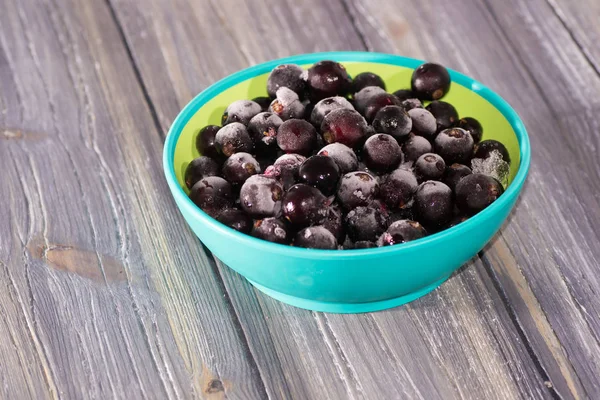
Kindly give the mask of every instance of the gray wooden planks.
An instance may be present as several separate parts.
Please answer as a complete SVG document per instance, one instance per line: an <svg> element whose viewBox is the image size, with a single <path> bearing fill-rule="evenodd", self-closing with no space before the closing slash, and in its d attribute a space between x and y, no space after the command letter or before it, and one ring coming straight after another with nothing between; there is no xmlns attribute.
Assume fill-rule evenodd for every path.
<svg viewBox="0 0 600 400"><path fill-rule="evenodd" d="M0 332L3 338L0 347L0 398L156 398L213 397L261 398L266 396L262 382L226 300L216 271L187 229L167 194L161 166L162 144L108 6L103 2L5 2L0 17L0 154L2 191L0 258Z"/></svg>

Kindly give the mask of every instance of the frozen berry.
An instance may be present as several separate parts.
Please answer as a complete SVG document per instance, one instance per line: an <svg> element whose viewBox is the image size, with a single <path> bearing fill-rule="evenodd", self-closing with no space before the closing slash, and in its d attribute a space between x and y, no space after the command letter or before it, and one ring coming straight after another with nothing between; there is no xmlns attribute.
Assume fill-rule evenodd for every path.
<svg viewBox="0 0 600 400"><path fill-rule="evenodd" d="M504 191L502 184L495 179L486 175L474 173L465 177L459 181L456 187L456 203L459 209L464 212L471 215L475 214L487 207L500 197Z"/></svg>
<svg viewBox="0 0 600 400"><path fill-rule="evenodd" d="M362 114L364 114L365 109L369 100L375 95L383 93L386 93L385 90L377 86L367 86L359 91L359 92L354 94L355 107L357 111L358 111Z"/></svg>
<svg viewBox="0 0 600 400"><path fill-rule="evenodd" d="M354 108L350 102L344 97L337 96L335 97L331 97L320 100L314 107L311 114L310 118L311 122L316 127L320 127L325 116L335 109L345 108L347 109L354 110Z"/></svg>
<svg viewBox="0 0 600 400"><path fill-rule="evenodd" d="M428 110L421 108L415 108L408 111L408 113L412 120L412 132L416 134L424 137L430 141L434 140L436 135L437 125L435 118Z"/></svg>
<svg viewBox="0 0 600 400"><path fill-rule="evenodd" d="M442 182L436 181L427 181L420 184L415 195L415 209L418 221L428 229L435 231L445 226L451 219L453 215L453 209L452 192L450 188Z"/></svg>
<svg viewBox="0 0 600 400"><path fill-rule="evenodd" d="M375 242L371 241L356 241L353 246L354 249L358 249L375 248L377 247L377 244Z"/></svg>
<svg viewBox="0 0 600 400"><path fill-rule="evenodd" d="M324 195L328 196L335 193L340 176L340 172L339 168L333 159L324 155L316 155L309 158L300 166L299 173L299 177L300 181L316 188L320 190Z"/></svg>
<svg viewBox="0 0 600 400"><path fill-rule="evenodd" d="M467 215L459 214L452 218L450 222L448 223L447 228L450 228L455 226L469 219L469 216Z"/></svg>
<svg viewBox="0 0 600 400"><path fill-rule="evenodd" d="M490 176L496 179L505 187L507 187L510 173L510 168L509 163L506 162L499 150L492 150L486 158L473 158L471 161L471 168L474 174L482 174Z"/></svg>
<svg viewBox="0 0 600 400"><path fill-rule="evenodd" d="M435 117L437 126L437 133L445 129L455 126L458 121L458 114L454 106L449 103L442 101L435 100L431 102L426 108Z"/></svg>
<svg viewBox="0 0 600 400"><path fill-rule="evenodd" d="M294 241L294 245L298 247L318 249L328 249L332 250L337 249L337 241L333 234L323 226L310 226L312 227L307 227L299 231L296 235Z"/></svg>
<svg viewBox="0 0 600 400"><path fill-rule="evenodd" d="M427 232L419 222L408 220L400 220L391 224L383 234L379 238L377 242L377 246L389 246L403 243L418 239L427 236Z"/></svg>
<svg viewBox="0 0 600 400"><path fill-rule="evenodd" d="M341 143L331 143L321 149L318 153L320 155L324 155L332 158L339 168L341 173L343 174L357 170L358 166L358 160L356 155L352 149L345 145Z"/></svg>
<svg viewBox="0 0 600 400"><path fill-rule="evenodd" d="M502 156L503 160L510 164L510 157L508 151L504 145L500 142L492 139L488 139L480 142L475 146L473 158L478 158L485 159L489 157L491 153L495 150L499 151Z"/></svg>
<svg viewBox="0 0 600 400"><path fill-rule="evenodd" d="M379 237L386 229L388 225L388 217L378 209L373 207L361 207L363 206L352 209L345 217L346 231L351 240L356 241L376 241Z"/></svg>
<svg viewBox="0 0 600 400"><path fill-rule="evenodd" d="M396 169L386 177L384 181L380 185L380 197L390 209L396 209L410 206L414 194L418 187L418 183L416 177L411 171L402 169Z"/></svg>
<svg viewBox="0 0 600 400"><path fill-rule="evenodd" d="M283 189L280 183L274 178L263 175L253 175L246 180L240 190L240 202L242 209L252 217L256 218L271 217L280 215L282 205Z"/></svg>
<svg viewBox="0 0 600 400"><path fill-rule="evenodd" d="M481 140L483 132L483 129L479 121L474 118L470 117L465 117L460 119L458 123L458 127L464 129L470 133L473 139L475 144L479 143Z"/></svg>
<svg viewBox="0 0 600 400"><path fill-rule="evenodd" d="M283 198L283 214L287 220L291 222L294 226L301 227L322 223L327 215L328 199L317 189L311 186L304 184L296 184L290 188Z"/></svg>
<svg viewBox="0 0 600 400"><path fill-rule="evenodd" d="M344 144L352 148L361 144L367 134L368 125L364 118L357 112L353 110L343 109L337 109L326 115L321 125L321 132L326 143L332 143L336 142Z"/></svg>
<svg viewBox="0 0 600 400"><path fill-rule="evenodd" d="M392 93L399 99L399 100L403 102L404 100L416 98L416 96L412 91L411 89L400 89Z"/></svg>
<svg viewBox="0 0 600 400"><path fill-rule="evenodd" d="M221 156L218 150L217 150L215 138L217 133L220 129L220 127L213 125L209 125L202 128L199 132L196 138L196 147L199 153L202 155L210 157L214 159L219 159Z"/></svg>
<svg viewBox="0 0 600 400"><path fill-rule="evenodd" d="M379 93L371 97L365 106L363 115L368 122L372 122L376 115L379 110L386 106L394 105L399 106L401 105L401 101L397 97L392 94L388 93Z"/></svg>
<svg viewBox="0 0 600 400"><path fill-rule="evenodd" d="M288 190L292 186L298 181L298 171L300 166L306 159L306 157L296 154L284 154L276 160L274 164L265 170L266 175L275 177L282 183L284 190Z"/></svg>
<svg viewBox="0 0 600 400"><path fill-rule="evenodd" d="M277 144L282 150L288 153L295 153L303 155L308 155L315 149L317 142L316 143L317 132L313 125L304 120L298 119L291 119L286 121L279 127L277 137Z"/></svg>
<svg viewBox="0 0 600 400"><path fill-rule="evenodd" d="M431 180L441 180L444 174L446 165L442 157L437 154L433 153L426 153L419 157L415 163L415 173L419 182Z"/></svg>
<svg viewBox="0 0 600 400"><path fill-rule="evenodd" d="M237 152L250 152L253 147L252 141L246 128L242 123L234 122L220 128L217 133L215 139L216 146L220 153L227 157L228 157Z"/></svg>
<svg viewBox="0 0 600 400"><path fill-rule="evenodd" d="M201 156L191 161L188 165L185 171L184 178L186 186L190 189L197 182L201 179L205 177L212 176L219 176L219 165L211 157Z"/></svg>
<svg viewBox="0 0 600 400"><path fill-rule="evenodd" d="M335 206L330 206L327 211L327 215L325 219L322 224L325 228L331 232L339 243L343 243L345 236L345 231L343 225L343 218L341 210Z"/></svg>
<svg viewBox="0 0 600 400"><path fill-rule="evenodd" d="M415 108L424 108L424 107L420 100L416 98L411 98L403 100L401 106L407 111L408 111Z"/></svg>
<svg viewBox="0 0 600 400"><path fill-rule="evenodd" d="M444 177L442 181L454 192L457 184L463 178L468 175L472 174L471 169L465 165L456 163L454 163L446 168Z"/></svg>
<svg viewBox="0 0 600 400"><path fill-rule="evenodd" d="M441 98L449 91L451 83L451 78L446 68L438 64L432 63L424 63L414 70L411 79L411 88L418 98L424 100L437 100Z"/></svg>
<svg viewBox="0 0 600 400"><path fill-rule="evenodd" d="M288 244L291 240L291 234L287 223L280 219L272 217L255 221L252 228L251 235L258 238L272 242L282 244Z"/></svg>
<svg viewBox="0 0 600 400"><path fill-rule="evenodd" d="M337 192L337 197L343 207L348 210L356 207L369 205L379 193L379 186L377 181L373 176L366 172L358 171L345 174L341 179L339 188Z"/></svg>
<svg viewBox="0 0 600 400"><path fill-rule="evenodd" d="M212 176L210 177L206 177L197 182L192 188L190 194L190 199L200 208L212 217L216 217L224 209L230 207L233 203L233 197L230 183L220 177Z"/></svg>
<svg viewBox="0 0 600 400"><path fill-rule="evenodd" d="M316 102L324 98L336 96L345 96L349 91L351 87L351 80L345 68L340 64L334 61L325 60L314 64L308 71L308 90L311 101Z"/></svg>
<svg viewBox="0 0 600 400"><path fill-rule="evenodd" d="M263 152L276 151L277 135L278 128L283 122L281 118L275 114L268 112L261 112L252 118L249 123L247 129L257 151Z"/></svg>
<svg viewBox="0 0 600 400"><path fill-rule="evenodd" d="M249 233L252 227L252 220L246 213L241 210L233 208L229 208L222 211L217 218L218 221L226 225L231 228L244 233Z"/></svg>
<svg viewBox="0 0 600 400"><path fill-rule="evenodd" d="M436 136L434 146L436 151L444 160L446 164L459 163L465 164L470 160L473 153L473 147L474 143L470 133L460 128L457 127L453 128L449 128L442 131Z"/></svg>
<svg viewBox="0 0 600 400"><path fill-rule="evenodd" d="M272 100L270 97L262 96L254 98L251 100L253 101L260 105L262 113L267 111Z"/></svg>
<svg viewBox="0 0 600 400"><path fill-rule="evenodd" d="M223 177L233 185L241 185L251 176L260 173L261 169L256 159L251 154L243 152L232 154L223 165L222 173Z"/></svg>
<svg viewBox="0 0 600 400"><path fill-rule="evenodd" d="M379 133L383 133L391 135L397 140L401 142L407 138L412 128L412 120L407 112L401 106L386 106L379 110L373 121L373 128Z"/></svg>
<svg viewBox="0 0 600 400"><path fill-rule="evenodd" d="M276 97L277 90L281 87L285 87L296 93L299 97L303 94L306 86L306 81L305 79L306 71L297 65L293 64L281 64L274 68L271 72L267 80L267 92L272 98Z"/></svg>
<svg viewBox="0 0 600 400"><path fill-rule="evenodd" d="M261 106L257 103L253 101L249 100L237 100L230 104L226 109L222 117L222 125L224 126L234 122L238 122L247 125L254 116L262 111Z"/></svg>
<svg viewBox="0 0 600 400"><path fill-rule="evenodd" d="M414 209L413 207L408 207L406 208L402 208L394 210L389 215L389 219L390 225L394 222L407 219L410 220L416 220L415 216Z"/></svg>
<svg viewBox="0 0 600 400"><path fill-rule="evenodd" d="M395 169L402 161L403 155L400 147L397 141L391 135L383 134L376 134L368 138L363 147L362 157L367 167L371 170L380 173L384 173Z"/></svg>
<svg viewBox="0 0 600 400"><path fill-rule="evenodd" d="M277 91L275 98L270 105L268 111L278 115L281 119L285 121L289 119L298 119L303 118L305 111L305 105L300 100L296 93L286 87L280 87Z"/></svg>
<svg viewBox="0 0 600 400"><path fill-rule="evenodd" d="M385 92L386 87L385 83L381 77L371 72L362 72L355 76L352 81L352 86L351 93L357 93L361 90L366 87L374 86L382 88Z"/></svg>
<svg viewBox="0 0 600 400"><path fill-rule="evenodd" d="M403 145L403 150L405 161L415 161L424 154L432 152L433 148L431 144L428 140L421 136L410 134L408 139Z"/></svg>

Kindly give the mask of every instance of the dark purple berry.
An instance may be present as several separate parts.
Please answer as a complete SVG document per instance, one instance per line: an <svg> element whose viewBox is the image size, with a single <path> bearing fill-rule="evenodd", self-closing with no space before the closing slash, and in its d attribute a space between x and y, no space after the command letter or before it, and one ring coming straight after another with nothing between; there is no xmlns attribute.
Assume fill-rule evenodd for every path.
<svg viewBox="0 0 600 400"><path fill-rule="evenodd" d="M364 110L364 117L370 124L379 110L386 106L394 105L399 106L401 105L401 101L397 97L392 94L388 93L380 93L372 96L366 104Z"/></svg>
<svg viewBox="0 0 600 400"><path fill-rule="evenodd" d="M471 169L465 165L454 163L446 168L444 177L442 181L454 192L457 184L463 178L468 175L472 174Z"/></svg>
<svg viewBox="0 0 600 400"><path fill-rule="evenodd" d="M252 220L246 213L241 210L233 208L229 208L222 211L217 218L218 221L226 225L231 228L243 233L250 233L252 226Z"/></svg>
<svg viewBox="0 0 600 400"><path fill-rule="evenodd" d="M294 245L298 247L317 249L327 249L332 250L337 249L337 241L333 234L323 226L310 226L312 227L307 227L299 231L296 235L294 241Z"/></svg>
<svg viewBox="0 0 600 400"><path fill-rule="evenodd" d="M371 241L356 241L353 246L354 249L358 249L375 248L377 247L377 244L375 242Z"/></svg>
<svg viewBox="0 0 600 400"><path fill-rule="evenodd" d="M349 91L351 87L351 80L345 68L340 64L334 61L329 61L325 60L314 64L308 71L308 80L307 80L309 96L312 102L316 102L324 98L336 96L345 96Z"/></svg>
<svg viewBox="0 0 600 400"><path fill-rule="evenodd" d="M381 77L373 73L369 72L362 72L355 76L352 81L352 87L351 92L352 94L357 93L361 90L366 87L374 86L382 88L385 92L386 87L385 83Z"/></svg>
<svg viewBox="0 0 600 400"><path fill-rule="evenodd" d="M298 119L291 119L286 121L279 127L277 137L277 144L282 150L288 153L295 153L307 156L310 155L315 148L317 143L317 132L313 125L304 120Z"/></svg>
<svg viewBox="0 0 600 400"><path fill-rule="evenodd" d="M188 165L185 171L184 178L186 186L190 189L197 182L201 179L205 177L212 176L219 176L219 167L218 163L211 158L205 156L201 156L191 161Z"/></svg>
<svg viewBox="0 0 600 400"><path fill-rule="evenodd" d="M297 94L293 91L285 87L280 87L277 91L276 97L270 105L268 111L277 115L284 121L291 119L300 119L304 117L305 111L305 105L300 100Z"/></svg>
<svg viewBox="0 0 600 400"><path fill-rule="evenodd" d="M252 99L252 101L253 101L260 105L262 113L267 111L272 100L270 97L262 96L261 97L257 97Z"/></svg>
<svg viewBox="0 0 600 400"><path fill-rule="evenodd" d="M384 181L380 185L380 197L390 209L394 209L403 208L411 205L413 196L418 187L418 183L416 177L411 171L402 169L396 169L386 177Z"/></svg>
<svg viewBox="0 0 600 400"><path fill-rule="evenodd" d="M379 110L373 121L373 128L379 133L383 133L391 135L397 140L401 142L408 138L408 136L412 128L412 120L408 113L401 107L397 106L386 106Z"/></svg>
<svg viewBox="0 0 600 400"><path fill-rule="evenodd" d="M454 227L455 226L469 219L469 216L467 215L459 214L452 218L447 227L448 228Z"/></svg>
<svg viewBox="0 0 600 400"><path fill-rule="evenodd" d="M320 190L324 195L328 196L335 193L340 176L340 172L339 168L333 159L324 155L317 155L310 157L300 166L299 173L299 177L300 181L316 188Z"/></svg>
<svg viewBox="0 0 600 400"><path fill-rule="evenodd" d="M421 136L410 134L408 139L403 145L403 150L405 161L415 161L424 154L432 152L433 148L431 144L428 140Z"/></svg>
<svg viewBox="0 0 600 400"><path fill-rule="evenodd" d="M385 90L377 86L369 86L362 89L357 93L354 94L355 109L360 112L358 113L364 114L365 109L370 99L374 96L378 94L386 93Z"/></svg>
<svg viewBox="0 0 600 400"><path fill-rule="evenodd" d="M436 231L445 226L451 219L453 215L453 209L452 192L450 188L442 182L436 181L427 181L420 184L415 195L415 211L419 222L425 226L429 230Z"/></svg>
<svg viewBox="0 0 600 400"><path fill-rule="evenodd" d="M437 100L441 98L449 91L451 83L451 78L446 68L438 64L432 63L424 63L414 70L411 80L411 88L420 100Z"/></svg>
<svg viewBox="0 0 600 400"><path fill-rule="evenodd" d="M418 239L427 236L427 232L419 222L408 220L400 220L391 224L383 234L379 238L377 242L377 246L389 246L403 243Z"/></svg>
<svg viewBox="0 0 600 400"><path fill-rule="evenodd" d="M341 173L343 174L357 170L358 166L358 160L356 155L352 149L345 145L341 143L332 143L322 148L318 153L320 155L324 155L332 158L339 168Z"/></svg>
<svg viewBox="0 0 600 400"><path fill-rule="evenodd" d="M456 125L458 121L458 114L455 108L449 103L442 101L436 101L431 102L426 108L435 117L437 126L437 132L447 129Z"/></svg>
<svg viewBox="0 0 600 400"><path fill-rule="evenodd" d="M215 140L217 132L220 130L220 127L213 125L208 125L201 129L198 134L196 138L196 148L200 154L218 160L221 156L216 146L216 142Z"/></svg>
<svg viewBox="0 0 600 400"><path fill-rule="evenodd" d="M385 134L376 134L367 139L363 147L362 157L366 165L369 169L378 173L384 173L393 170L402 162L403 156L400 146L393 136Z"/></svg>
<svg viewBox="0 0 600 400"><path fill-rule="evenodd" d="M293 64L281 64L274 68L271 72L267 80L267 91L270 97L276 97L277 90L281 87L285 87L296 93L299 97L303 94L306 86L306 81L305 79L306 71L297 65Z"/></svg>
<svg viewBox="0 0 600 400"><path fill-rule="evenodd" d="M344 97L337 96L335 97L331 97L320 100L314 107L310 117L310 121L315 127L319 128L321 125L325 116L334 110L343 108L351 110L354 110L354 108L350 102Z"/></svg>
<svg viewBox="0 0 600 400"><path fill-rule="evenodd" d="M266 152L274 152L277 148L277 132L279 127L283 122L281 118L275 114L268 112L261 112L252 118L248 124L247 130L255 146L256 150L263 153Z"/></svg>
<svg viewBox="0 0 600 400"><path fill-rule="evenodd" d="M471 174L461 179L458 183L455 190L456 196L456 204L460 210L470 215L475 214L484 209L494 202L497 198L501 196L504 191L501 183L494 178L481 174Z"/></svg>
<svg viewBox="0 0 600 400"><path fill-rule="evenodd" d="M222 173L223 177L233 185L240 186L251 176L260 173L261 169L259 164L255 158L251 154L243 152L232 154L226 161L223 166Z"/></svg>
<svg viewBox="0 0 600 400"><path fill-rule="evenodd" d="M373 176L366 172L360 171L356 171L345 174L341 179L339 188L337 192L337 197L343 207L348 210L356 207L369 205L379 193L379 186L376 179Z"/></svg>
<svg viewBox="0 0 600 400"><path fill-rule="evenodd" d="M416 98L416 96L412 91L411 89L400 89L392 93L402 102L408 99L412 99Z"/></svg>
<svg viewBox="0 0 600 400"><path fill-rule="evenodd" d="M321 131L325 142L329 144L336 142L341 143L352 148L360 145L367 135L368 125L364 118L357 112L353 110L343 109L337 109L326 115L321 125Z"/></svg>
<svg viewBox="0 0 600 400"><path fill-rule="evenodd" d="M280 219L271 217L255 221L252 228L251 235L257 238L280 244L289 244L291 240L291 234L287 223Z"/></svg>
<svg viewBox="0 0 600 400"><path fill-rule="evenodd" d="M327 216L328 199L316 188L303 184L296 184L290 188L283 198L283 214L287 220L297 227L305 227L311 225L322 223Z"/></svg>
<svg viewBox="0 0 600 400"><path fill-rule="evenodd" d="M355 241L376 241L379 237L386 229L388 225L388 217L378 209L373 207L356 207L347 214L345 219L346 227L346 231L351 240Z"/></svg>
<svg viewBox="0 0 600 400"><path fill-rule="evenodd" d="M253 101L249 100L237 100L230 104L226 109L222 117L222 125L224 126L231 123L238 122L247 125L254 116L262 111L261 106L257 103Z"/></svg>
<svg viewBox="0 0 600 400"><path fill-rule="evenodd" d="M433 153L427 153L419 157L415 163L414 170L415 168L415 174L419 182L427 181L432 180L441 180L444 174L446 165L442 157L437 154Z"/></svg>
<svg viewBox="0 0 600 400"><path fill-rule="evenodd" d="M253 145L247 130L243 124L238 122L233 122L221 128L217 133L215 139L216 146L220 153L227 157L228 157L235 153L242 152L251 152Z"/></svg>
<svg viewBox="0 0 600 400"><path fill-rule="evenodd" d="M322 225L333 234L336 239L338 243L343 243L345 236L345 232L343 224L343 218L341 210L337 207L333 206L330 206L327 211L327 216L323 222Z"/></svg>
<svg viewBox="0 0 600 400"><path fill-rule="evenodd" d="M430 141L434 140L436 135L437 125L435 118L428 110L421 108L415 108L408 111L408 113L412 120L412 132L416 134L424 137Z"/></svg>
<svg viewBox="0 0 600 400"><path fill-rule="evenodd" d="M284 193L283 188L279 182L274 178L263 175L253 175L246 180L240 190L240 204L244 211L254 218L274 217L280 215L282 204L282 198Z"/></svg>
<svg viewBox="0 0 600 400"><path fill-rule="evenodd" d="M470 117L465 117L460 119L458 123L458 127L462 128L470 133L473 139L475 144L479 143L481 140L483 132L483 129L479 121L474 118Z"/></svg>
<svg viewBox="0 0 600 400"><path fill-rule="evenodd" d="M507 149L502 143L492 139L488 139L480 142L475 146L473 158L479 158L484 159L488 158L493 151L496 150L502 155L503 160L510 164L510 157Z"/></svg>
<svg viewBox="0 0 600 400"><path fill-rule="evenodd" d="M459 163L465 164L469 162L473 153L474 142L470 134L465 130L456 127L446 129L440 132L435 139L434 146L435 146L435 150L444 160L446 164Z"/></svg>
<svg viewBox="0 0 600 400"><path fill-rule="evenodd" d="M403 100L401 106L407 111L417 108L424 108L424 107L420 100L416 98L411 98Z"/></svg>
<svg viewBox="0 0 600 400"><path fill-rule="evenodd" d="M298 182L298 171L300 166L306 159L306 157L296 154L284 154L276 160L274 164L265 170L265 175L271 176L277 178L282 183L284 190L288 190L292 186Z"/></svg>
<svg viewBox="0 0 600 400"><path fill-rule="evenodd" d="M410 207L406 208L402 208L394 210L394 212L390 213L390 217L389 218L390 224L397 221L402 220L408 219L409 220L416 220L415 216L414 209L413 207Z"/></svg>
<svg viewBox="0 0 600 400"><path fill-rule="evenodd" d="M206 177L197 182L192 188L190 194L190 199L201 209L214 218L223 210L233 205L233 198L231 185L225 179L214 176L210 177Z"/></svg>

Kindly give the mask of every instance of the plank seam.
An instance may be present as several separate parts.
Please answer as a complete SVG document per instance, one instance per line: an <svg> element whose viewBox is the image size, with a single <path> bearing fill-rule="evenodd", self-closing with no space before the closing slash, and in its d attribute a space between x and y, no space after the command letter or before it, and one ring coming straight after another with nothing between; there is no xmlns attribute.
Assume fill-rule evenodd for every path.
<svg viewBox="0 0 600 400"><path fill-rule="evenodd" d="M347 0L340 0L341 5L348 17L361 42L362 46L368 51L372 51L371 45L369 46L365 36L361 28L360 28L356 18Z"/></svg>
<svg viewBox="0 0 600 400"><path fill-rule="evenodd" d="M120 38L124 46L127 56L129 59L137 82L141 88L144 99L148 106L153 122L158 133L163 141L166 137L166 132L164 132L161 126L156 107L150 97L148 89L142 77L141 72L136 62L126 37L124 30L115 10L110 0L105 0L110 13L114 21Z"/></svg>

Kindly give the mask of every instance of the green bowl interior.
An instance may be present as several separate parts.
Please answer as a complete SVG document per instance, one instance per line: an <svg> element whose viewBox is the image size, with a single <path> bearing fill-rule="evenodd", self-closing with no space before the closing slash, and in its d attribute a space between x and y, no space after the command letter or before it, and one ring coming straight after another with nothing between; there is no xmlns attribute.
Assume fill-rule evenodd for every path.
<svg viewBox="0 0 600 400"><path fill-rule="evenodd" d="M189 120L183 129L175 147L174 160L174 167L177 180L180 186L188 193L187 189L184 183L184 172L189 162L200 155L195 146L196 137L200 129L209 124L220 125L221 117L226 107L235 100L266 96L266 84L268 73L264 73L236 84L218 94L203 105ZM516 134L509 122L500 111L484 98L470 89L453 81L450 92L442 99L454 105L461 117L473 117L480 121L483 127L483 139L494 139L503 143L509 152L511 159L509 183L514 179L520 164L520 158L519 145ZM410 87L410 80L413 69L399 66L374 62L342 62L351 76L367 71L375 73L382 77L386 84L389 91ZM311 64L306 64L303 68L308 68Z"/></svg>

